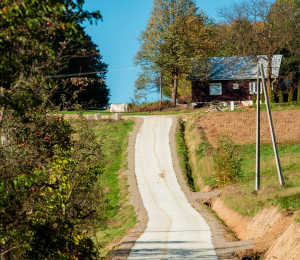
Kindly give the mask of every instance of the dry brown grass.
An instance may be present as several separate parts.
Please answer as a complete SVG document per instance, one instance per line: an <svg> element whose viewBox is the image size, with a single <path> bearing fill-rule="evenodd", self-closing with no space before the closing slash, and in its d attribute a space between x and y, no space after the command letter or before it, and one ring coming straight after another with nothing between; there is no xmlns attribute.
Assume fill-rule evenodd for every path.
<svg viewBox="0 0 300 260"><path fill-rule="evenodd" d="M230 113L227 112L223 113L210 113L202 115L196 123L201 126L205 132L209 142L216 148L218 138L221 131L226 131L236 144L254 143L256 140L256 112L234 112ZM287 110L285 111L278 111L272 112L273 121L274 125L276 138L278 142L295 141L300 141L300 110ZM261 113L261 142L271 142L270 130L266 111Z"/></svg>

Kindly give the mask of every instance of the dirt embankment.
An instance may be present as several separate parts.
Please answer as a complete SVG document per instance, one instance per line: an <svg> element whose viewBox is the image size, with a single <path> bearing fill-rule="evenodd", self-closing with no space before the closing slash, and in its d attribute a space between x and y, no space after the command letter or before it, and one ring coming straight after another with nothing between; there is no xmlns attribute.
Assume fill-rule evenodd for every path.
<svg viewBox="0 0 300 260"><path fill-rule="evenodd" d="M250 239L254 241L255 247L247 250L243 250L238 254L239 256L246 255L251 255L256 259L265 253L265 260L272 260L276 259L280 260L291 259L300 259L300 225L294 221L294 215L284 215L278 211L278 207L269 207L261 209L253 218L243 216L226 206L220 197L216 198L211 200L212 210L216 212L217 214L231 229L241 241Z"/></svg>
<svg viewBox="0 0 300 260"><path fill-rule="evenodd" d="M200 125L206 133L209 142L216 148L218 137L221 131L226 131L236 144L253 143L256 141L256 112L234 112L230 113L211 113L201 116L199 123ZM293 110L291 111L278 111L272 112L272 116L275 130L276 139L278 142L295 141L300 141L300 110ZM271 142L271 138L267 114L266 112L261 112L261 142Z"/></svg>

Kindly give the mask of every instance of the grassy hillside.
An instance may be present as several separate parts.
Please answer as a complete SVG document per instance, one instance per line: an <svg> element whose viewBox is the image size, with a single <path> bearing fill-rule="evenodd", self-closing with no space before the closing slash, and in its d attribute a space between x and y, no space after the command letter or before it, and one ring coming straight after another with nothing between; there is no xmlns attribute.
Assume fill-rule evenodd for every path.
<svg viewBox="0 0 300 260"><path fill-rule="evenodd" d="M266 205L278 205L282 210L292 212L300 210L300 140L299 136L300 132L300 120L295 120L300 114L300 110L287 111L275 112L274 121L277 136L279 152L283 173L286 184L284 188L280 187L278 178L273 149L271 141L268 137L267 127L262 118L262 137L266 137L261 146L261 188L257 193L255 190L255 143L251 142L255 136L255 131L253 138L252 128L256 128L249 122L249 118L255 118L255 114L251 112L235 113L220 113L198 114L187 116L188 120L186 124L184 134L187 146L189 150L189 160L195 184L200 186L200 190L205 191L216 188L216 182L212 177L214 174L212 153L217 145L217 138L221 131L226 131L236 144L236 149L239 156L243 158L242 171L242 176L238 184L230 185L222 189L222 198L229 207L246 216L253 216L262 207ZM292 124L286 122L290 120Z"/></svg>
<svg viewBox="0 0 300 260"><path fill-rule="evenodd" d="M135 225L137 221L133 206L128 202L129 194L126 175L123 174L127 167L127 160L126 160L129 132L133 129L134 121L130 120L116 121L102 120L100 121L88 121L89 127L93 130L96 135L98 140L102 140L103 144L102 148L105 156L104 160L105 166L105 170L99 182L104 192L102 195L105 202L103 210L105 221L99 223L96 234L97 242L101 249L101 257L105 258L114 251L115 247L121 240ZM76 127L76 120L72 122Z"/></svg>

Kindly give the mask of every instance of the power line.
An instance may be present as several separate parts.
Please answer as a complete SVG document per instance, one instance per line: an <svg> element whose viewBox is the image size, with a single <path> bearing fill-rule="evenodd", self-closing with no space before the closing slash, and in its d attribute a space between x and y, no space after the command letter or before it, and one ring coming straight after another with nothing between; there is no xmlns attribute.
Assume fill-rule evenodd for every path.
<svg viewBox="0 0 300 260"><path fill-rule="evenodd" d="M113 70L97 71L91 72L79 73L69 74L53 75L48 76L46 77L55 78L66 77L77 76L81 76L94 74L110 72L117 71L129 70L134 69L136 68L126 68L124 69Z"/></svg>

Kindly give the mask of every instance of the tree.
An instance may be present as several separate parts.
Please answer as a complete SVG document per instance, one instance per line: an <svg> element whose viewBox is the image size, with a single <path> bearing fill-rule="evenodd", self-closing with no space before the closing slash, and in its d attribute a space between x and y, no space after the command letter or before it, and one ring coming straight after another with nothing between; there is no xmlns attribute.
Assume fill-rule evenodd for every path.
<svg viewBox="0 0 300 260"><path fill-rule="evenodd" d="M261 103L264 104L265 102L265 96L264 91L262 91L261 96Z"/></svg>
<svg viewBox="0 0 300 260"><path fill-rule="evenodd" d="M279 97L279 103L283 103L284 101L283 92L281 89Z"/></svg>
<svg viewBox="0 0 300 260"><path fill-rule="evenodd" d="M0 147L0 246L1 260L20 259L74 259L79 258L92 259L97 257L94 244L88 232L91 229L93 218L101 218L101 202L94 196L95 192L101 199L101 193L97 188L97 177L103 172L101 144L95 142L95 137L81 120L80 129L76 134L69 123L60 117L48 116L54 110L51 97L57 88L56 83L49 75L55 75L70 58L62 54L68 47L68 42L60 42L60 50L55 49L53 43L56 32L61 29L69 36L76 31L76 23L60 21L69 9L77 10L77 15L83 19L102 18L99 12L90 13L82 10L83 0L39 1L25 0L21 2L14 2L10 0L1 0L0 5L0 53L1 57L0 64L1 88L0 99L1 115L0 128L1 136L5 141ZM91 80L84 78L73 78L69 80L75 85L87 86ZM80 140L73 140L75 133Z"/></svg>
<svg viewBox="0 0 300 260"><path fill-rule="evenodd" d="M291 89L288 96L288 102L292 102L293 100L293 90Z"/></svg>
<svg viewBox="0 0 300 260"><path fill-rule="evenodd" d="M252 99L253 104L256 104L256 94L254 93L253 92Z"/></svg>
<svg viewBox="0 0 300 260"><path fill-rule="evenodd" d="M63 95L66 100L71 100L71 104L77 102L87 107L102 107L108 104L109 98L109 90L105 82L108 65L103 62L97 45L92 40L90 36L85 33L84 28L80 25L81 21L79 17L77 17L76 13L69 11L62 19L64 23L69 22L73 22L76 27L76 31L71 35L66 35L62 29L56 31L54 44L55 48L55 51L59 51L60 46L58 42L68 42L68 47L62 55L68 57L67 61L57 72L58 75L66 75L70 74L71 76L58 77L58 88L55 92L55 96L53 97L55 104L61 104L61 95ZM69 80L68 84L62 84L62 79L74 78L75 74L78 77L83 74L92 72L99 71L99 73L94 73L86 75L88 79L93 79L93 82L88 84L85 88L81 90L79 95L75 98L73 98L73 92L80 90L81 85L73 85Z"/></svg>
<svg viewBox="0 0 300 260"><path fill-rule="evenodd" d="M208 26L209 20L203 13L198 11L193 0L155 0L152 11L145 30L141 34L139 40L140 48L134 58L135 64L141 66L142 70L157 78L157 72L163 71L172 75L172 103L176 106L176 99L178 84L178 79L179 75L189 73L194 68L196 64L203 69L204 60L208 55L208 45L210 44L209 35L210 30ZM148 82L149 77L146 77L146 82Z"/></svg>
<svg viewBox="0 0 300 260"><path fill-rule="evenodd" d="M300 86L298 86L297 96L297 100L299 103L300 99Z"/></svg>
<svg viewBox="0 0 300 260"><path fill-rule="evenodd" d="M275 101L275 95L273 90L271 88L270 93L270 103L274 103Z"/></svg>
<svg viewBox="0 0 300 260"><path fill-rule="evenodd" d="M230 41L232 46L239 48L241 54L246 55L253 56L255 62L259 62L259 55L266 55L265 59L267 63L267 86L268 92L270 91L272 82L271 78L272 74L272 62L273 56L279 52L282 48L286 47L286 43L290 41L294 41L298 33L298 26L297 28L298 18L297 12L298 8L297 5L289 2L266 0L245 0L241 2L235 3L229 8L224 8L219 10L219 14L225 19L221 27L223 39L227 46Z"/></svg>

